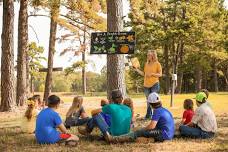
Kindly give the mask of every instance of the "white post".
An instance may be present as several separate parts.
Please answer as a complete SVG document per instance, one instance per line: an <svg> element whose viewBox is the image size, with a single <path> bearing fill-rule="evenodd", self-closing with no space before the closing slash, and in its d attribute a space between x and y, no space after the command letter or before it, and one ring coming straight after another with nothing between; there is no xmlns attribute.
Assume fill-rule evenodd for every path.
<svg viewBox="0 0 228 152"><path fill-rule="evenodd" d="M170 107L173 107L173 99L176 85L177 79L177 74L172 74L172 83L171 94L171 98Z"/></svg>

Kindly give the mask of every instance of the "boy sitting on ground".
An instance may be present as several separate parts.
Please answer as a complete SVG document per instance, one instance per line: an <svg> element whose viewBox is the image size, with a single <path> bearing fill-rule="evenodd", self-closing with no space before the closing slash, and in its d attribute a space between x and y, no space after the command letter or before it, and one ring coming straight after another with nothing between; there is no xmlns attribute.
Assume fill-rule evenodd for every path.
<svg viewBox="0 0 228 152"><path fill-rule="evenodd" d="M75 144L79 139L78 137L72 134L67 133L67 131L64 125L63 124L61 119L59 115L56 111L59 106L60 102L60 98L59 97L55 95L52 95L48 97L48 108L42 110L37 117L36 124L36 128L35 133L36 139L39 144L52 144L60 142L63 142L67 144ZM57 131L56 128L57 128L62 132Z"/></svg>

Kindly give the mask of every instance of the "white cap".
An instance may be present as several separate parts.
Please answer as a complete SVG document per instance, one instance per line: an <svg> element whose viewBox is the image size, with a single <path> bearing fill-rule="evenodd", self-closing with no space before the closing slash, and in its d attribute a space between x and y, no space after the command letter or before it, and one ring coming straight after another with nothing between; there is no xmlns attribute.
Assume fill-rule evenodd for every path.
<svg viewBox="0 0 228 152"><path fill-rule="evenodd" d="M160 98L158 94L156 92L152 92L154 93L149 94L147 102L150 103L156 103L160 102Z"/></svg>

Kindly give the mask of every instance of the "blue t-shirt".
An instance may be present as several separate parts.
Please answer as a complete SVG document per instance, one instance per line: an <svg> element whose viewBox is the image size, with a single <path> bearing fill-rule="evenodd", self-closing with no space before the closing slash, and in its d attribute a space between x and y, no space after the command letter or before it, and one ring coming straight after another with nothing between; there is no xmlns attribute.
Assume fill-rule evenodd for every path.
<svg viewBox="0 0 228 152"><path fill-rule="evenodd" d="M36 127L35 132L36 140L41 144L52 144L58 142L60 139L60 132L56 130L56 127L60 125L62 122L61 118L60 118L59 114L50 108L45 108L47 109L42 110L37 117L36 123Z"/></svg>
<svg viewBox="0 0 228 152"><path fill-rule="evenodd" d="M157 121L156 129L162 130L162 135L164 140L169 140L173 138L175 130L174 120L172 114L166 109L162 107L155 109L152 117L152 120Z"/></svg>
<svg viewBox="0 0 228 152"><path fill-rule="evenodd" d="M106 114L109 114L111 118L111 125L109 129L110 134L114 136L117 136L129 133L130 129L131 120L132 114L131 109L127 106L119 104L108 104L102 108L102 112Z"/></svg>

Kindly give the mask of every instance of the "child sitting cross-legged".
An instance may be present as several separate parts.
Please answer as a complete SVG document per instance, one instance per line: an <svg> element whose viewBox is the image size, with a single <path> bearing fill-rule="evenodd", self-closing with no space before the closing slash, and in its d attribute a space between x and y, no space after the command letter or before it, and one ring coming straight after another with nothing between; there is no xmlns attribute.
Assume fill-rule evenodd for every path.
<svg viewBox="0 0 228 152"><path fill-rule="evenodd" d="M82 107L83 101L83 97L81 96L76 96L73 100L72 106L71 106L66 115L65 126L68 129L73 126L80 126L86 124L88 122L89 118L86 113L83 106Z"/></svg>
<svg viewBox="0 0 228 152"><path fill-rule="evenodd" d="M67 131L59 115L56 111L60 104L60 99L59 97L55 95L52 95L48 97L48 102L47 100L48 106L48 108L42 110L37 117L36 124L35 136L38 143L41 144L47 144L62 143L72 145L76 145L76 144L79 139L76 135L71 134L67 133ZM58 130L55 128L57 128L61 131L56 131Z"/></svg>

